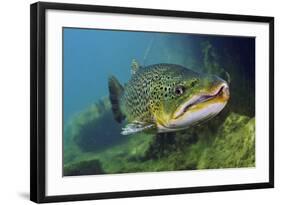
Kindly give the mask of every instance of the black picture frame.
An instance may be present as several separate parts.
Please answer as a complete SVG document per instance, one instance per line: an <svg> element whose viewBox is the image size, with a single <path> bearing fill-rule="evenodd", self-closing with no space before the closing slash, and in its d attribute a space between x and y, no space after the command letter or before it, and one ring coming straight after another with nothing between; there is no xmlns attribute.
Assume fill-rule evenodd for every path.
<svg viewBox="0 0 281 205"><path fill-rule="evenodd" d="M274 188L274 18L262 16L236 15L210 13L179 11L149 9L101 6L91 5L56 3L39 2L31 5L30 10L30 89L30 120L30 199L35 202L39 203L68 201L106 199L113 198L133 197L190 193L222 191L269 188ZM186 18L205 19L227 20L232 21L261 22L269 24L269 103L269 166L269 181L261 183L237 184L214 186L179 188L175 188L152 190L145 190L99 193L80 194L52 196L46 196L46 167L45 163L46 153L46 135L45 119L46 113L46 83L45 79L46 69L45 49L46 49L45 41L46 33L45 29L46 21L46 9L93 12L112 13L131 14L157 16L165 16Z"/></svg>

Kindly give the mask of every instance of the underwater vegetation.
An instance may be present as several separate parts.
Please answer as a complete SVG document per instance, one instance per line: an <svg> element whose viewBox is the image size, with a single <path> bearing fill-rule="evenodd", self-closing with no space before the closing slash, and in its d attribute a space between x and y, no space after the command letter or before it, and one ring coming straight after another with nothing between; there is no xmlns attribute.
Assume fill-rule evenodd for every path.
<svg viewBox="0 0 281 205"><path fill-rule="evenodd" d="M129 137L123 136L126 140L120 141L111 141L113 133L105 135L101 133L98 136L95 130L95 124L98 124L100 118L91 118L90 122L81 120L88 117L90 111L79 114L80 121L76 121L79 125L73 133L73 142L65 146L65 151L64 158L65 162L64 169L64 175L70 176L71 175L96 174L159 171L206 169L245 167L251 167L255 166L255 119L239 114L225 111L216 119L198 127L195 127L189 130L172 133L165 133L156 135L141 133ZM78 143L80 138L88 137L97 139L88 144ZM103 144L108 148L100 149L97 145L100 139L98 138L107 138L107 143ZM91 107L92 115L100 115L100 112L107 113L106 105L103 111ZM105 99L103 103L107 104L109 100ZM74 135L79 131L80 135ZM89 146L93 146L90 151ZM93 125L89 127L88 123ZM111 116L113 124L113 116ZM118 125L120 129L122 125Z"/></svg>
<svg viewBox="0 0 281 205"><path fill-rule="evenodd" d="M187 60L190 68L199 67L201 72L206 73L214 74L230 81L230 100L224 110L215 117L207 122L183 131L168 133L147 133L141 132L128 136L121 135L121 131L124 123L119 124L114 119L111 109L109 98L105 97L94 103L72 117L64 127L64 176L140 172L165 171L186 170L207 169L255 167L255 104L254 79L248 80L249 76L254 76L254 71L246 71L245 65L242 58L236 57L228 57L233 54L224 49L218 50L219 46L214 46L210 41L205 41L201 43L200 53L203 64L192 64L192 60ZM179 58L177 54L167 52L168 59L174 59ZM239 52L241 48L235 47L235 41L232 48L234 53ZM240 74L246 72L245 76ZM246 45L245 50L249 49Z"/></svg>

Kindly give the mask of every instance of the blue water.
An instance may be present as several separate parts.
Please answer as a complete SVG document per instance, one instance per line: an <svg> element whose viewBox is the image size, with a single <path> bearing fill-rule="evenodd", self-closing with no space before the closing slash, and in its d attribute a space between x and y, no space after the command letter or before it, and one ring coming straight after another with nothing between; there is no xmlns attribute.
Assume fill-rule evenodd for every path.
<svg viewBox="0 0 281 205"><path fill-rule="evenodd" d="M109 75L115 75L121 83L127 82L130 77L130 66L133 59L137 59L142 66L158 63L173 63L182 65L195 70L201 71L204 64L204 57L202 53L202 47L207 40L220 55L209 55L221 64L227 71L229 64L236 64L237 68L246 73L246 77L254 74L254 49L255 43L254 38L249 38L214 36L193 35L144 32L116 31L90 29L64 28L63 34L64 38L63 52L64 70L63 80L64 84L64 122L69 121L73 115L80 112L103 97L108 96L108 91L107 80ZM225 54L229 57L226 59L222 59Z"/></svg>

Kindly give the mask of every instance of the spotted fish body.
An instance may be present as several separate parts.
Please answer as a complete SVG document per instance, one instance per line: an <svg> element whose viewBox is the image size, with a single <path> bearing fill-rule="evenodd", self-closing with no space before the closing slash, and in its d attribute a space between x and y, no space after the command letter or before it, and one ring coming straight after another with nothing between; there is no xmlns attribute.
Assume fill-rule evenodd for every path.
<svg viewBox="0 0 281 205"><path fill-rule="evenodd" d="M214 116L222 110L226 103L229 97L228 84L217 76L200 74L182 66L174 64L158 64L145 67L140 67L134 62L132 69L132 76L128 83L123 87L114 76L109 78L109 86L110 98L112 105L112 109L116 120L120 122L126 119L128 125L123 129L122 134L130 134L142 131L153 130L157 132L170 132L185 129L195 124Z"/></svg>
<svg viewBox="0 0 281 205"><path fill-rule="evenodd" d="M175 97L173 91L171 93L172 87L176 85L176 81L171 76L177 75L181 75L189 71L178 65L166 64L157 64L144 68L134 75L125 87L124 94L121 98L121 109L123 113L127 116L128 121L153 122L155 119L154 114L159 110L162 100L166 100Z"/></svg>

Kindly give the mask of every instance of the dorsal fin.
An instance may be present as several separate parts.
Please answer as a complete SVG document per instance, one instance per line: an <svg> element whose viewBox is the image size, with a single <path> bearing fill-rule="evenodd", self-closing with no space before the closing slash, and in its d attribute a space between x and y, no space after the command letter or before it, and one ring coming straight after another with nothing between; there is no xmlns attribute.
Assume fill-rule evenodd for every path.
<svg viewBox="0 0 281 205"><path fill-rule="evenodd" d="M110 76L108 80L109 94L109 96L111 104L113 114L116 121L120 123L125 119L125 115L121 112L120 105L120 98L124 90L123 86L119 83L119 82L114 76Z"/></svg>
<svg viewBox="0 0 281 205"><path fill-rule="evenodd" d="M136 59L132 59L131 66L131 74L135 74L140 68L140 66L137 60Z"/></svg>

